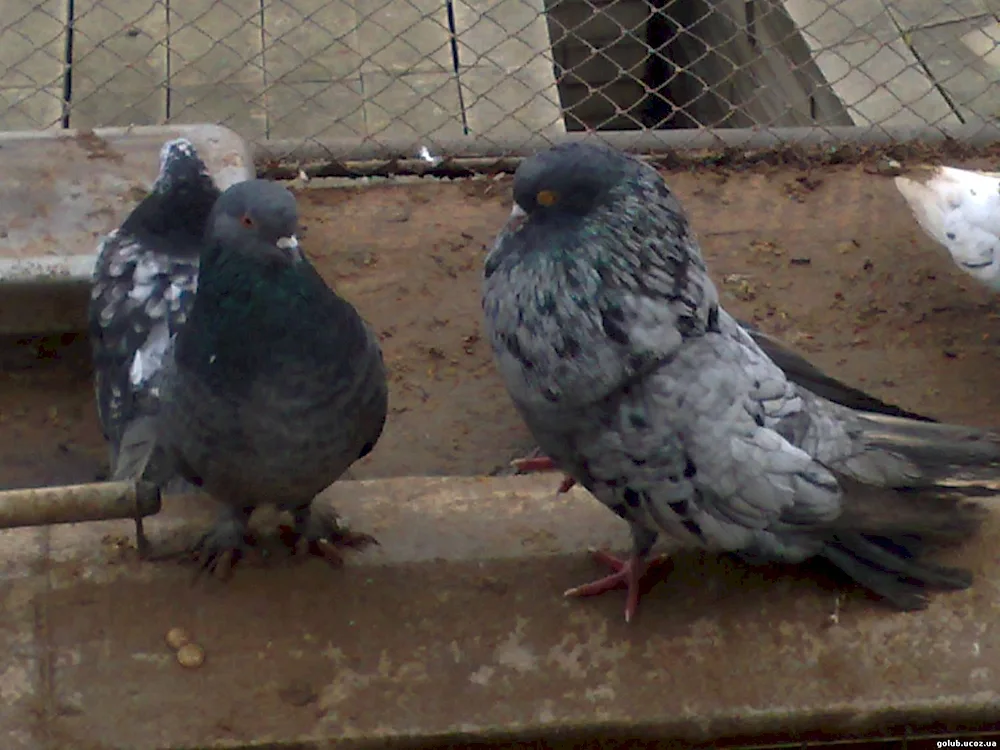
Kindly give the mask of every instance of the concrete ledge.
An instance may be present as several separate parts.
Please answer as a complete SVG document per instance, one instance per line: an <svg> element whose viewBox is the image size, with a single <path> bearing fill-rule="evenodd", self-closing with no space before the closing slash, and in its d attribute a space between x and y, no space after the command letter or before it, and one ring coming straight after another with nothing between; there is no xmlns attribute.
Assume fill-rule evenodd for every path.
<svg viewBox="0 0 1000 750"><path fill-rule="evenodd" d="M222 188L255 175L253 159L248 145L232 131L213 125L126 127L89 131L68 130L0 133L0 306L0 333L40 333L79 329L85 323L85 307L79 307L82 287L84 304L100 236L115 228L148 190L157 174L160 148L166 140L182 136L191 139Z"/></svg>
<svg viewBox="0 0 1000 750"><path fill-rule="evenodd" d="M814 61L837 97L842 101L855 125L864 127L914 124L929 127L956 125L961 122L904 40L889 11L889 4L880 0L846 0L832 6L823 0L781 0L782 6L797 26L812 52Z"/></svg>
<svg viewBox="0 0 1000 750"><path fill-rule="evenodd" d="M936 597L925 613L897 614L852 589L843 595L825 578L743 566L712 556L678 555L673 573L649 594L631 627L622 622L623 594L569 602L560 593L598 572L585 553L587 545L627 546L625 527L582 490L557 499L554 475L510 478L416 478L340 483L328 495L356 528L378 535L382 547L350 556L344 569L274 557L263 567L242 567L227 585L210 579L191 586L190 570L171 563L136 563L129 545L131 524L119 522L3 532L4 570L0 586L0 745L6 748L74 747L145 748L380 746L392 741L436 741L512 737L649 737L707 742L723 738L860 735L896 728L991 726L999 709L997 629L999 521L953 559L976 569L978 581L972 591ZM214 511L204 497L166 498L164 512L148 524L159 550L191 541ZM176 625L187 629L208 655L200 669L184 670L164 644L164 634Z"/></svg>

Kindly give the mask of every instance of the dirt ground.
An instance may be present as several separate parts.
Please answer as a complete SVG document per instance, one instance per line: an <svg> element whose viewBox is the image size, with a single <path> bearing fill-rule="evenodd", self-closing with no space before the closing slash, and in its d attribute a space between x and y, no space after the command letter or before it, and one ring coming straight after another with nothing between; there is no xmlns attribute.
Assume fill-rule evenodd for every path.
<svg viewBox="0 0 1000 750"><path fill-rule="evenodd" d="M999 306L920 231L890 179L861 164L802 169L761 165L740 170L713 169L667 173L668 181L686 206L727 309L790 341L831 373L899 405L940 418L982 425L1000 422L1000 396L992 381L998 361ZM326 278L359 307L380 333L392 377L391 412L387 428L374 453L353 468L354 478L408 475L470 475L496 472L533 446L495 374L487 342L481 336L479 282L485 248L510 211L510 178L300 190L305 246ZM106 454L97 425L90 381L88 344L82 333L6 342L0 352L0 483L7 487L92 480L103 471Z"/></svg>

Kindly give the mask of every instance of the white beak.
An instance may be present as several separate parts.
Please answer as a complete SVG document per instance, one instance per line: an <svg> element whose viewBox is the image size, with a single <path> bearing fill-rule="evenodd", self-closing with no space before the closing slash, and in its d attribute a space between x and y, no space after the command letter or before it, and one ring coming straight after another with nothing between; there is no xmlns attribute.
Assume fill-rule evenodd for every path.
<svg viewBox="0 0 1000 750"><path fill-rule="evenodd" d="M300 249L299 242L295 235L291 235L286 237L280 237L276 242L276 246L280 249L287 251L288 255L297 261L302 259L302 253Z"/></svg>
<svg viewBox="0 0 1000 750"><path fill-rule="evenodd" d="M528 214L520 205L515 202L513 205L510 215L506 224L507 231L512 232L517 232L527 219Z"/></svg>

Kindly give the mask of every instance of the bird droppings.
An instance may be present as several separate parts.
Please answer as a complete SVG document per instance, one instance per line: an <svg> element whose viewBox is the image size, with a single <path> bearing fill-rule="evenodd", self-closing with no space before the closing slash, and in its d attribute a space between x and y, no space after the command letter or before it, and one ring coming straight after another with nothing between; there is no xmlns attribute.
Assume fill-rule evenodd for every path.
<svg viewBox="0 0 1000 750"><path fill-rule="evenodd" d="M74 137L75 142L86 151L88 159L104 159L119 163L123 161L123 154L118 151L104 138L96 134L93 130L87 129L80 129Z"/></svg>
<svg viewBox="0 0 1000 750"><path fill-rule="evenodd" d="M202 647L194 643L187 643L178 649L176 657L179 664L183 667L189 669L197 668L202 666L205 660L205 653Z"/></svg>
<svg viewBox="0 0 1000 750"><path fill-rule="evenodd" d="M166 634L165 639L167 646L173 650L178 651L186 645L191 643L191 638L187 631L182 628L174 627L169 630Z"/></svg>

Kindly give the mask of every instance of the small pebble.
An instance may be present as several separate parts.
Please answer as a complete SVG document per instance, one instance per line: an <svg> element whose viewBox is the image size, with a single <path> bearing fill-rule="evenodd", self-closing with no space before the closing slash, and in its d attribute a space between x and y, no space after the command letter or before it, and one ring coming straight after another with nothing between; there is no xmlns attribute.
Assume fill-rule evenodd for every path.
<svg viewBox="0 0 1000 750"><path fill-rule="evenodd" d="M188 668L199 668L204 662L205 654L202 648L196 644L192 643L187 643L178 650L177 655L177 659L181 666Z"/></svg>
<svg viewBox="0 0 1000 750"><path fill-rule="evenodd" d="M168 631L165 638L168 647L176 651L191 643L191 638L185 630L176 626Z"/></svg>

